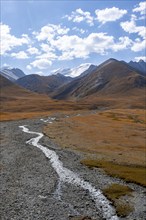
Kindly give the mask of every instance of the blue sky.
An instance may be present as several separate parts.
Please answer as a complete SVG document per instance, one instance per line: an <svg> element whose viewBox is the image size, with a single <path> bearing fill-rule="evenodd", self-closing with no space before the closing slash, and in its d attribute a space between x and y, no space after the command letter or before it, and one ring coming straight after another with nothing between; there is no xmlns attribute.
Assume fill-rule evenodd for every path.
<svg viewBox="0 0 146 220"><path fill-rule="evenodd" d="M1 0L1 67L8 66L21 68L26 74L36 73L49 75L53 69L74 67L84 63L90 63L99 64L107 59L112 57L121 60L129 61L133 60L137 61L141 58L145 60L145 36L146 32L145 27L145 14L146 2L142 1L125 0L119 1L115 0L111 1L102 0L96 1L84 0L80 1L76 0L61 1L45 1L41 0L23 1L15 1Z"/></svg>

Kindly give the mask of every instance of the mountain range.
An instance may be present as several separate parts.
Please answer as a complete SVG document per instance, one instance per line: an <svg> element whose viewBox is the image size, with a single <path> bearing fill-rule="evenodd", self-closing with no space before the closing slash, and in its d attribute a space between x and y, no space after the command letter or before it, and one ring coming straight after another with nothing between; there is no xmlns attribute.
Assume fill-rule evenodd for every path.
<svg viewBox="0 0 146 220"><path fill-rule="evenodd" d="M14 81L13 82L20 78L25 76L25 73L21 70L17 68L4 68L0 70L0 75L1 75L10 80L10 81Z"/></svg>
<svg viewBox="0 0 146 220"><path fill-rule="evenodd" d="M84 63L86 64L82 64L77 67L73 68L61 69L59 69L51 72L54 74L58 74L58 73L66 76L75 77L79 77L87 74L95 70L97 66L90 63Z"/></svg>
<svg viewBox="0 0 146 220"><path fill-rule="evenodd" d="M26 75L19 69L3 69L0 74L10 80L17 85L22 88L22 87L30 91L42 94L46 94L54 99L71 100L78 100L87 98L92 97L92 98L105 96L108 97L122 97L132 95L141 95L144 91L146 84L145 68L146 64L144 61L127 63L123 61L119 61L111 58L98 66L91 64L83 64L76 68L70 69L60 69L53 72L53 75L46 76L42 76L35 74ZM73 78L69 76L77 76Z"/></svg>
<svg viewBox="0 0 146 220"><path fill-rule="evenodd" d="M27 75L23 77L18 79L15 83L31 91L40 93L41 94L48 94L52 92L62 85L66 84L64 83L69 83L72 79L71 77L67 77L58 73L55 75L45 76L41 76L37 74L35 74Z"/></svg>
<svg viewBox="0 0 146 220"><path fill-rule="evenodd" d="M82 77L78 78L76 78L66 85L61 87L56 91L54 93L52 97L56 99L60 99L77 98L77 99L82 98L93 95L96 96L106 95L107 96L126 95L130 94L128 93L133 93L136 89L143 88L146 86L146 77L141 74L132 68L126 63L121 62L114 59L109 59L100 65L92 72L87 74Z"/></svg>
<svg viewBox="0 0 146 220"><path fill-rule="evenodd" d="M142 61L144 60L139 60L139 62L136 62L130 61L128 64L136 70L145 75L146 75L146 62Z"/></svg>

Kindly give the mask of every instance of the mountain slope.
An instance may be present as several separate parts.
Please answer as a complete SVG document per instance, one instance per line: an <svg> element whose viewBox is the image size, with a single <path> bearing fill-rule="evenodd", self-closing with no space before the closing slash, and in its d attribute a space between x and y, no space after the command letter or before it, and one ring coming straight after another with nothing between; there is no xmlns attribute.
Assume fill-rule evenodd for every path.
<svg viewBox="0 0 146 220"><path fill-rule="evenodd" d="M100 95L105 95L113 97L114 96L120 96L127 95L133 93L136 89L140 88L144 88L146 85L146 78L143 76L139 74L128 66L128 65L114 59L110 59L98 66L95 71L80 78L77 78L57 91L56 94L53 94L53 98L59 99L76 98L82 98L87 97L91 95L97 96Z"/></svg>
<svg viewBox="0 0 146 220"><path fill-rule="evenodd" d="M19 119L30 118L38 116L40 117L44 115L49 116L54 110L55 114L57 111L66 111L75 110L86 109L90 106L86 103L79 103L68 101L70 102L64 101L58 101L50 99L47 95L34 93L23 88L12 82L1 75L0 76L0 100L1 104L0 113L0 121L5 120L15 120Z"/></svg>
<svg viewBox="0 0 146 220"><path fill-rule="evenodd" d="M142 60L138 61L140 62L136 62L130 61L128 64L136 70L141 72L142 74L146 75L146 62L145 62Z"/></svg>
<svg viewBox="0 0 146 220"><path fill-rule="evenodd" d="M17 85L3 76L1 74L0 76L0 86L1 90L0 93L0 97L1 101L4 101L5 102L9 100L14 100L26 98L28 99L31 98L29 97L34 98L38 96L34 93L31 93L31 92Z"/></svg>
<svg viewBox="0 0 146 220"><path fill-rule="evenodd" d="M66 77L60 74L48 76L41 76L36 74L32 74L21 78L16 81L17 84L31 91L36 92L42 94L48 94L54 91L54 89L55 89L64 84L71 81L73 79L70 77Z"/></svg>
<svg viewBox="0 0 146 220"><path fill-rule="evenodd" d="M0 72L0 76L1 75L13 82L20 78L25 76L24 72L21 70L17 68L10 69L8 68L4 68L6 69L2 69Z"/></svg>

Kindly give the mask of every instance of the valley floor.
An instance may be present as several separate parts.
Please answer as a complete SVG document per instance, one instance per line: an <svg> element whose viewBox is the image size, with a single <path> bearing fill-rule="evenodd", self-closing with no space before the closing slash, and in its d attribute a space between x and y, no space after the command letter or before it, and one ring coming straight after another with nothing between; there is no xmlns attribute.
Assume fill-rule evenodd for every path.
<svg viewBox="0 0 146 220"><path fill-rule="evenodd" d="M91 156L91 152L83 151L70 148L62 148L62 145L54 138L52 138L52 134L50 131L50 139L48 127L51 127L61 120L67 119L71 120L73 119L66 114L58 114L49 117L34 119L20 120L8 122L1 122L0 126L1 136L1 169L2 173L1 188L1 216L2 220L15 219L29 219L33 220L40 219L52 220L83 219L103 219L103 215L102 211L97 209L95 202L91 197L88 191L70 182L60 182L58 175L52 166L49 159L38 149L30 144L26 144L26 141L37 136L35 133L33 134L24 133L19 126L27 125L27 128L34 132L43 132L47 130L47 136L42 137L42 139L38 142L43 146L55 152L58 156L64 167L72 171L82 179L101 191L113 184L127 185L132 189L132 193L130 195L126 195L120 198L121 205L124 200L127 205L132 206L132 211L128 216L121 217L118 219L130 219L145 220L145 201L144 197L145 193L145 188L133 183L126 183L121 179L109 176L100 168L91 169L80 163L87 155ZM60 127L61 137L64 138L62 134L62 127ZM59 132L55 134L59 137ZM75 116L76 117L81 117L81 115ZM68 143L70 145L69 140Z"/></svg>

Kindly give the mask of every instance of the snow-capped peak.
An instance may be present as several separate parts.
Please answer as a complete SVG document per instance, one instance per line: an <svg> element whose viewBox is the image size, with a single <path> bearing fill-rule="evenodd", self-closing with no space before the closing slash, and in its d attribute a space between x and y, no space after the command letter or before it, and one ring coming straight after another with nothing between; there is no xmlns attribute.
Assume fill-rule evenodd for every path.
<svg viewBox="0 0 146 220"><path fill-rule="evenodd" d="M73 77L77 77L81 75L82 75L82 76L87 74L89 69L91 68L92 69L96 67L97 66L92 65L94 64L89 63L85 63L83 64L82 64L77 67L71 69L69 68L64 69L62 68L55 70L52 71L52 74L57 74L59 73L63 75Z"/></svg>

